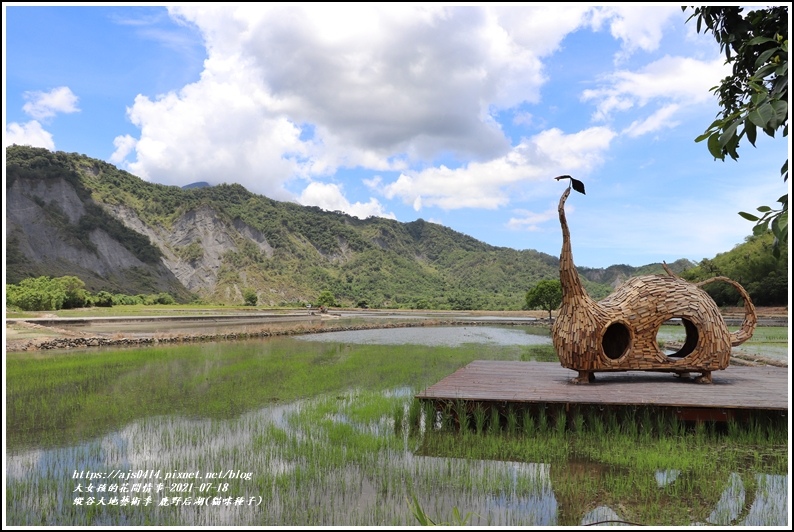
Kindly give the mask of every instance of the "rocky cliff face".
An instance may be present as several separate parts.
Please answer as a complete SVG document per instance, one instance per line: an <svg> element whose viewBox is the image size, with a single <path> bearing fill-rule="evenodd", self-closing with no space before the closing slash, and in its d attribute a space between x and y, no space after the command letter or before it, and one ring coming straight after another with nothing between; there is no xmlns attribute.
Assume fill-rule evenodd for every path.
<svg viewBox="0 0 794 532"><path fill-rule="evenodd" d="M135 210L125 205L100 204L75 187L67 178L14 178L6 188L7 207L5 229L12 262L8 282L18 282L22 277L40 275L58 276L73 275L80 277L91 291L107 290L124 293L168 292L188 301L193 294L210 296L215 292L226 254L253 245L264 257L271 258L275 250L260 231L239 220L228 221L210 206L204 205L183 213L167 227L147 224L138 215ZM100 226L85 230L84 220L97 206L128 229L146 237L161 255L156 260L144 261ZM241 289L225 287L222 297L232 300L242 299ZM240 273L243 282L246 273ZM25 272L17 276L17 270Z"/></svg>
<svg viewBox="0 0 794 532"><path fill-rule="evenodd" d="M74 236L87 212L87 205L92 200L81 198L74 186L63 178L49 179L15 179L6 190L6 239L18 260L28 263L30 272L37 275L75 275L83 279L90 290L106 290L124 292L135 286L141 293L166 292L187 297L187 291L165 262L146 263L137 257L103 228L94 228L82 231L85 235L82 239ZM8 282L15 282L14 273L10 271Z"/></svg>
<svg viewBox="0 0 794 532"><path fill-rule="evenodd" d="M150 241L163 252L162 262L185 287L195 293L212 293L217 282L224 255L230 251L236 251L242 243L248 241L253 242L267 257L272 257L274 251L263 235L257 230L237 220L228 225L210 206L203 206L187 212L178 218L170 228L149 226L143 222L131 208L122 205L106 206L110 212L129 228L149 237Z"/></svg>

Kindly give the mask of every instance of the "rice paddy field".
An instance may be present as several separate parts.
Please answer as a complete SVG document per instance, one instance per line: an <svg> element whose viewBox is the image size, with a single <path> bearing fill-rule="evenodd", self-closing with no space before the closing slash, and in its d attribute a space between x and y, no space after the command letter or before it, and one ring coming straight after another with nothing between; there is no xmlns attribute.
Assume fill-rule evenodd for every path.
<svg viewBox="0 0 794 532"><path fill-rule="evenodd" d="M571 526L595 524L750 526L789 526L789 431L788 426L683 424L645 409L629 422L609 416L567 419L511 410L497 423L485 409L463 414L452 409L437 411L413 396L471 361L483 359L557 361L546 329L482 326L360 331L242 341L128 349L10 353L6 354L6 525L15 526L391 526L434 524L484 526Z"/></svg>

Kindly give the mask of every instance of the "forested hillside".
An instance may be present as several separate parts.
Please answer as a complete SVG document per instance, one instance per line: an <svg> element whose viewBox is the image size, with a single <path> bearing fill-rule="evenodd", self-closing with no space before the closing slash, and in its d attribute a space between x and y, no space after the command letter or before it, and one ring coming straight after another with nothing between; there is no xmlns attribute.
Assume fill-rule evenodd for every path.
<svg viewBox="0 0 794 532"><path fill-rule="evenodd" d="M544 253L491 246L445 227L419 219L409 223L374 217L363 220L342 213L273 200L250 192L238 184L207 185L203 183L183 188L150 183L106 163L83 155L19 146L7 147L6 186L7 283L38 276L76 276L85 282L88 290L130 294L170 293L179 301L197 300L241 304L245 293L255 293L260 306L292 306L316 301L320 292L329 291L339 305L398 308L521 310L527 290L540 280L558 278L558 257ZM620 265L604 269L579 268L589 292L598 299L607 294L622 280L638 273L662 273L661 264L636 268ZM688 261L671 263L677 273L694 265Z"/></svg>
<svg viewBox="0 0 794 532"><path fill-rule="evenodd" d="M684 272L681 277L694 282L717 276L726 276L738 282L747 290L756 306L783 306L788 305L790 273L788 269L788 245L784 242L780 247L780 256L776 258L772 252L774 236L770 231L762 234L747 237L744 243L738 245L728 252L719 254L712 259L704 259L695 267ZM739 300L736 291L726 283L716 283L703 287L719 305L735 305Z"/></svg>

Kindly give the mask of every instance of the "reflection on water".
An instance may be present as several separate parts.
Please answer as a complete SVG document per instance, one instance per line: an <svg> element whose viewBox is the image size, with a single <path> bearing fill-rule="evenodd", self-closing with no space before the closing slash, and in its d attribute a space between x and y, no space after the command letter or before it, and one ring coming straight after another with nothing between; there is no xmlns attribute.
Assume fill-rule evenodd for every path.
<svg viewBox="0 0 794 532"><path fill-rule="evenodd" d="M548 333L542 334L534 334L520 328L508 328L492 326L453 326L449 327L420 327L340 331L297 336L296 339L307 341L361 344L398 345L457 346L471 343L490 344L504 346L551 345L552 341Z"/></svg>
<svg viewBox="0 0 794 532"><path fill-rule="evenodd" d="M604 504L576 508L578 498L555 493L555 488L569 476L580 482L602 482L603 468L579 464L561 465L414 455L406 433L396 446L392 418L380 414L367 423L355 418L357 392L338 397L311 400L267 407L230 420L204 420L157 416L129 424L121 430L82 444L54 449L17 452L7 456L8 523L16 525L109 525L174 524L186 526L317 525L415 525L406 500L415 493L425 512L443 521L451 518L451 507L468 514L470 525L539 526L565 525L561 517L573 511L581 525L628 520L622 505ZM788 512L788 476L757 474L748 479L755 485L748 489L739 473L730 475L721 495L702 525L785 526ZM648 482L661 489L679 482L687 482L679 470L658 471ZM221 501L203 506L162 503L188 497ZM151 505L121 505L123 484L129 497L151 498ZM104 499L105 505L81 506L74 503L78 497ZM406 397L406 388L389 390L381 397ZM221 480L208 478L213 474L229 475Z"/></svg>
<svg viewBox="0 0 794 532"><path fill-rule="evenodd" d="M581 525L610 524L631 524L626 522L612 509L606 506L599 506L586 513L581 522Z"/></svg>
<svg viewBox="0 0 794 532"><path fill-rule="evenodd" d="M663 487L668 485L675 481L679 476L681 472L678 470L666 470L662 471L656 471L655 476L658 487Z"/></svg>
<svg viewBox="0 0 794 532"><path fill-rule="evenodd" d="M787 524L784 518L774 523L769 523L769 517L775 515L785 516L788 511L788 477L783 475L755 475L756 491L750 494L749 509L746 491L741 476L736 473L732 473L727 486L714 510L706 520L708 524L726 526L733 525L748 526L752 527L774 525L782 526Z"/></svg>

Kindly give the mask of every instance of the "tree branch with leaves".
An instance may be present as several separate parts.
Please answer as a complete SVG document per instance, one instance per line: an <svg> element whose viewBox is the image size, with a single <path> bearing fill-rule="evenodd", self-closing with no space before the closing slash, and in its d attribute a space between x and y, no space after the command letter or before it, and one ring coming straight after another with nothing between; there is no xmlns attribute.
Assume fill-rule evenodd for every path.
<svg viewBox="0 0 794 532"><path fill-rule="evenodd" d="M721 109L715 121L694 141L699 142L706 140L709 152L717 159L725 160L726 155L737 161L740 142L744 137L755 147L759 129L771 138L781 129L784 137L788 135L788 5L762 7L744 13L745 8L737 6L681 6L685 13L689 8L693 12L686 22L695 21L697 32L712 33L726 59L726 64L732 65L732 74L724 78L719 85L710 89L718 96ZM758 215L739 211L740 216L756 223L752 233L759 235L771 230L775 237L773 253L779 257L781 242L788 242L788 193L777 199L780 207L759 206ZM785 183L788 178L788 158L779 170Z"/></svg>

